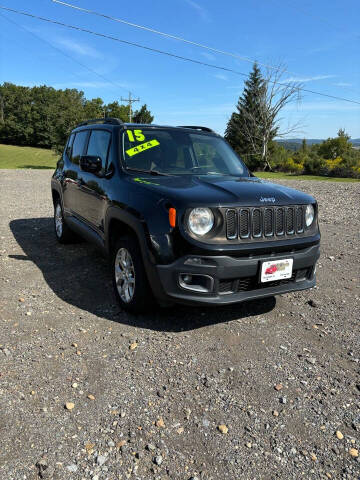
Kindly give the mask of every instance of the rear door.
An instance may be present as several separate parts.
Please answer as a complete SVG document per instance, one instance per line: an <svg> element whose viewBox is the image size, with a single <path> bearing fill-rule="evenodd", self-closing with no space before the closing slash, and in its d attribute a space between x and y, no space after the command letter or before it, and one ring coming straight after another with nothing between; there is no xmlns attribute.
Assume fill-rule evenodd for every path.
<svg viewBox="0 0 360 480"><path fill-rule="evenodd" d="M87 143L89 132L88 130L84 130L71 135L66 149L65 156L66 156L64 166L64 181L63 200L65 213L71 215L78 215L78 201L77 197L78 189L78 183L80 180L80 165L79 167L80 158L84 153Z"/></svg>
<svg viewBox="0 0 360 480"><path fill-rule="evenodd" d="M91 227L97 230L103 231L103 213L106 201L106 197L104 189L105 175L107 165L107 161L112 137L111 131L97 128L91 130L85 155L101 157L102 167L100 172L96 174L80 170L80 180L77 187L78 189L77 197L78 201L78 213Z"/></svg>

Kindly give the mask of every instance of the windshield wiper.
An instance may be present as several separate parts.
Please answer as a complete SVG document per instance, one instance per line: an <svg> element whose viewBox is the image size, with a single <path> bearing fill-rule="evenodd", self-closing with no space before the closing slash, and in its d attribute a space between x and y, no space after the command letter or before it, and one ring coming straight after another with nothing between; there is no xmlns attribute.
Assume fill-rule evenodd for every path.
<svg viewBox="0 0 360 480"><path fill-rule="evenodd" d="M126 170L137 172L151 174L149 175L164 176L170 176L170 174L165 173L152 169L149 170L136 168L130 167L126 167Z"/></svg>

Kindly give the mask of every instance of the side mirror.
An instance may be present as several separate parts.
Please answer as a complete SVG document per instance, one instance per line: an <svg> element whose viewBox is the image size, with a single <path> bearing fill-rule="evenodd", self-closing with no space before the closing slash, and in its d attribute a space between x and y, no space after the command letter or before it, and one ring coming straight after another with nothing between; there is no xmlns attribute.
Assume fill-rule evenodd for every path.
<svg viewBox="0 0 360 480"><path fill-rule="evenodd" d="M85 155L80 157L80 166L81 170L92 173L99 173L102 168L102 161L100 157L94 156Z"/></svg>

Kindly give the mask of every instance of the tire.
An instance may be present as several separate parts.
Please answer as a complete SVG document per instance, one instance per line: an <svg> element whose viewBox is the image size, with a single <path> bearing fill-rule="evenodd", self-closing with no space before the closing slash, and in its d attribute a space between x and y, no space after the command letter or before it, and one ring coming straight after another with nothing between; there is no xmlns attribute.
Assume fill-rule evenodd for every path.
<svg viewBox="0 0 360 480"><path fill-rule="evenodd" d="M60 199L56 199L54 205L54 225L55 235L59 243L63 244L74 243L77 239L76 235L72 232L65 222L62 208Z"/></svg>
<svg viewBox="0 0 360 480"><path fill-rule="evenodd" d="M155 302L151 288L149 284L145 270L139 245L136 238L132 236L127 236L117 240L112 251L111 262L111 269L114 292L118 303L123 310L133 313L145 313L155 306Z"/></svg>

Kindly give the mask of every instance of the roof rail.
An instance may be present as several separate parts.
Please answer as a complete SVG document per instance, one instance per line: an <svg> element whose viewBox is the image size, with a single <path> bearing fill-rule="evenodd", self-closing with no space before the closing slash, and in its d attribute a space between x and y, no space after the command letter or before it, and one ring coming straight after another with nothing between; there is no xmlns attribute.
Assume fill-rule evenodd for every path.
<svg viewBox="0 0 360 480"><path fill-rule="evenodd" d="M123 123L123 121L117 118L106 117L104 118L90 119L82 122L77 125L77 127L93 124L101 123L103 124L122 125Z"/></svg>
<svg viewBox="0 0 360 480"><path fill-rule="evenodd" d="M214 133L216 133L213 130L207 127L199 126L177 126L180 128L186 128L198 130Z"/></svg>

